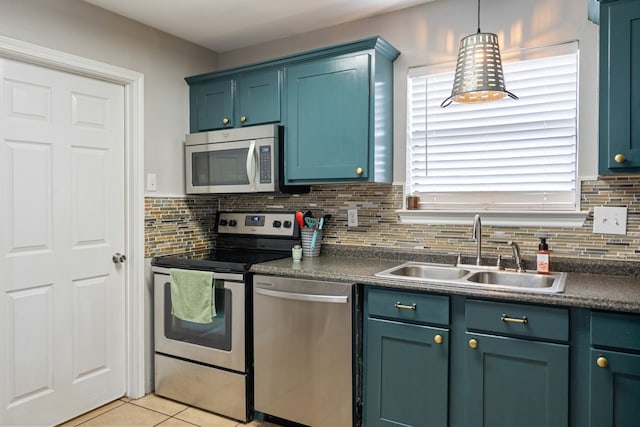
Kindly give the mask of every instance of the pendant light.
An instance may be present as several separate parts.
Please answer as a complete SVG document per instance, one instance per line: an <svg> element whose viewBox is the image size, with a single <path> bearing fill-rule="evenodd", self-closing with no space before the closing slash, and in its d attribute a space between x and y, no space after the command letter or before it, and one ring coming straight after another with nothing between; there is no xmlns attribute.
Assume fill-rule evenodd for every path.
<svg viewBox="0 0 640 427"><path fill-rule="evenodd" d="M478 0L478 22L477 33L469 35L461 39L460 44L453 87L451 95L441 103L441 107L448 107L452 102L465 103L474 103L494 101L508 96L514 99L519 99L516 95L506 90L504 82L501 59L497 35L492 33L482 33L480 29L480 0Z"/></svg>

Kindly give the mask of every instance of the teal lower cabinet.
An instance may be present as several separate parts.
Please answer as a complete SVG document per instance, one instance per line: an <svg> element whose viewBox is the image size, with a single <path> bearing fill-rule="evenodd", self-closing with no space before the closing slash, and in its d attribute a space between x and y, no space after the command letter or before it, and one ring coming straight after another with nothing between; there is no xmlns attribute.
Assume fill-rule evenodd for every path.
<svg viewBox="0 0 640 427"><path fill-rule="evenodd" d="M488 300L455 295L440 295L417 291L366 287L364 302L363 367L363 426L467 427L640 427L640 315L578 308Z"/></svg>
<svg viewBox="0 0 640 427"><path fill-rule="evenodd" d="M366 426L447 426L448 402L448 346L449 338L447 329L416 325L370 318L367 322L368 328L367 363L367 389Z"/></svg>
<svg viewBox="0 0 640 427"><path fill-rule="evenodd" d="M637 427L640 423L640 316L600 312L593 312L591 319L590 378L590 400L589 404L590 416L590 427Z"/></svg>
<svg viewBox="0 0 640 427"><path fill-rule="evenodd" d="M364 371L364 427L386 426L441 427L448 426L449 342L449 297L429 294L370 288L366 290L365 304Z"/></svg>
<svg viewBox="0 0 640 427"><path fill-rule="evenodd" d="M467 333L468 345L467 358L468 392L466 401L467 413L467 426L502 427L564 427L568 426L569 398L568 384L569 380L569 345L559 344L472 333Z"/></svg>

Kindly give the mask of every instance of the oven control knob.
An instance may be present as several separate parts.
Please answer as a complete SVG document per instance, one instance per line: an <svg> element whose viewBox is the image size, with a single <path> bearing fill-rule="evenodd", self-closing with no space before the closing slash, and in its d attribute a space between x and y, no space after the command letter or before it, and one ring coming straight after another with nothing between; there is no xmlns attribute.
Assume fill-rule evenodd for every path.
<svg viewBox="0 0 640 427"><path fill-rule="evenodd" d="M226 226L227 224L227 220L223 219L221 219L219 223L220 226Z"/></svg>
<svg viewBox="0 0 640 427"><path fill-rule="evenodd" d="M231 227L235 227L237 225L237 221L232 219L228 221L228 225Z"/></svg>
<svg viewBox="0 0 640 427"><path fill-rule="evenodd" d="M276 228L280 228L282 224L281 221L277 220L274 220L272 224L273 227Z"/></svg>
<svg viewBox="0 0 640 427"><path fill-rule="evenodd" d="M286 219L283 223L283 227L286 228L291 228L292 224L292 222L287 220Z"/></svg>

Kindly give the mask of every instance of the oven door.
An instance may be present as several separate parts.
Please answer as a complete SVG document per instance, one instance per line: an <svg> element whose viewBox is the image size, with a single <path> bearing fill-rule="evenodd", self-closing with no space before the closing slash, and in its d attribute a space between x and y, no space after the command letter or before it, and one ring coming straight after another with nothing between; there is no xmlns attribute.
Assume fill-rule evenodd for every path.
<svg viewBox="0 0 640 427"><path fill-rule="evenodd" d="M186 194L275 192L274 172L274 166L276 158L274 151L274 138L204 144L200 145L185 145Z"/></svg>
<svg viewBox="0 0 640 427"><path fill-rule="evenodd" d="M245 337L245 287L242 274L234 274L214 273L216 315L209 324L193 323L179 319L171 314L171 298L169 269L165 273L155 272L154 277L154 325L155 351L164 354L240 372L246 372Z"/></svg>

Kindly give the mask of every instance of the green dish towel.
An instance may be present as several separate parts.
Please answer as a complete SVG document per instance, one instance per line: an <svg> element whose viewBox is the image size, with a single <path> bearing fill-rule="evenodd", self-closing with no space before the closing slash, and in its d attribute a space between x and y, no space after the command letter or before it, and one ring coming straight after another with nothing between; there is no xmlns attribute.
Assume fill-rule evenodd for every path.
<svg viewBox="0 0 640 427"><path fill-rule="evenodd" d="M216 315L215 308L215 289L213 285L213 272L176 269L170 269L170 281L172 309L172 314L182 320L191 322L204 324L211 323L212 319Z"/></svg>

